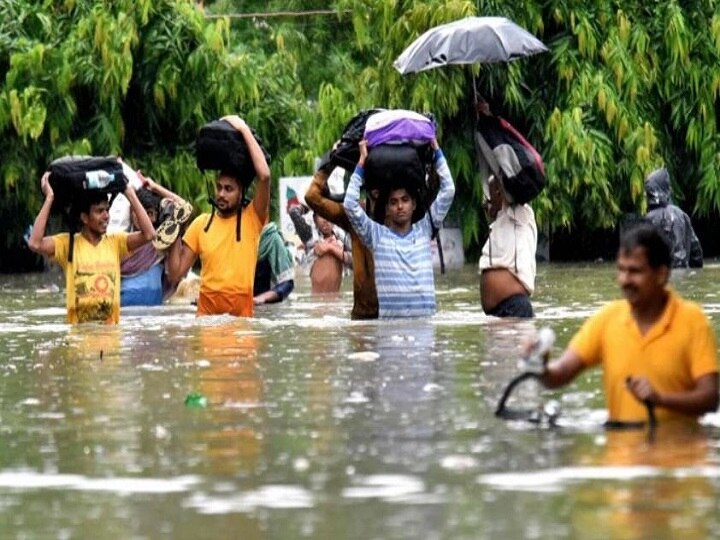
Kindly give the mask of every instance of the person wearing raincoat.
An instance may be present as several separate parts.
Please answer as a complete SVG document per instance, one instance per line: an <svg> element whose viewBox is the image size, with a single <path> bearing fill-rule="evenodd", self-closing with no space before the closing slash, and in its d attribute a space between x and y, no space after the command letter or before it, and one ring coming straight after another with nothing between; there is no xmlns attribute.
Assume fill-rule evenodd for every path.
<svg viewBox="0 0 720 540"><path fill-rule="evenodd" d="M671 190L669 173L664 167L650 173L645 180L645 189L648 208L646 218L662 231L671 248L672 268L701 268L703 264L703 255L702 248L693 228L689 216L671 201Z"/></svg>

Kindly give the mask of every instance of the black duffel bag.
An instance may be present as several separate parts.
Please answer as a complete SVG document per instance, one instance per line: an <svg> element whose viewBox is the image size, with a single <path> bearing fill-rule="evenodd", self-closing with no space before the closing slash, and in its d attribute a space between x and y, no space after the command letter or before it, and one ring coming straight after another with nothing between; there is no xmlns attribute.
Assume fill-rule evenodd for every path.
<svg viewBox="0 0 720 540"><path fill-rule="evenodd" d="M489 115L480 115L476 128L476 142L479 146L480 152L492 171L502 179L504 189L514 204L525 204L536 198L546 185L546 179L543 160L537 151L511 124L501 117Z"/></svg>
<svg viewBox="0 0 720 540"><path fill-rule="evenodd" d="M359 142L364 138L365 126L368 118L374 114L386 110L381 108L370 109L362 110L357 114L347 123L343 129L342 135L337 145L330 153L330 161L333 166L339 166L351 171L355 168L360 157L359 146Z"/></svg>
<svg viewBox="0 0 720 540"><path fill-rule="evenodd" d="M235 177L245 187L249 186L257 175L242 134L225 120L214 120L201 128L197 137L195 146L197 167L202 171L209 170L223 171ZM271 156L265 149L256 133L251 129L254 136L261 148L268 164L271 160Z"/></svg>
<svg viewBox="0 0 720 540"><path fill-rule="evenodd" d="M54 192L54 198L51 211L62 215L69 229L70 235L68 261L72 263L74 252L74 233L79 230L79 217L77 204L81 204L84 195L91 193L99 193L110 195L109 203L111 204L114 197L125 190L127 183L121 163L116 156L97 157L93 156L65 156L52 161L48 167L49 175L48 181Z"/></svg>
<svg viewBox="0 0 720 540"><path fill-rule="evenodd" d="M115 156L98 157L92 156L66 156L52 161L48 168L49 174L49 181L54 193L53 211L64 212L86 191L91 191L109 194L116 194L124 191L127 183L123 173L122 165Z"/></svg>
<svg viewBox="0 0 720 540"><path fill-rule="evenodd" d="M434 182L427 182L434 177L431 166L432 160L432 149L429 144L418 147L408 144L384 144L370 149L365 162L365 190L379 190L379 198L375 210L384 212L390 189L406 189L415 200L417 204L412 221L416 222L424 216L437 193L437 187Z"/></svg>

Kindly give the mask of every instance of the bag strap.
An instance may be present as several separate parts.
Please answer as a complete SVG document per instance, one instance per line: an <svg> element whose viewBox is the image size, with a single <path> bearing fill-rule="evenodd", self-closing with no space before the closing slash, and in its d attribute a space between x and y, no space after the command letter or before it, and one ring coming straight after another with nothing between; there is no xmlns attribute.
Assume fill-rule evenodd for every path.
<svg viewBox="0 0 720 540"><path fill-rule="evenodd" d="M484 160L489 167L492 173L497 176L500 175L500 166L491 148L488 143L480 132L476 130L475 133L476 149L478 152L478 156L479 160Z"/></svg>
<svg viewBox="0 0 720 540"><path fill-rule="evenodd" d="M542 174L545 175L544 163L541 156L531 143L526 140L523 135L514 128L509 122L502 118L499 118L501 127L510 133L521 142L524 147L530 152L536 165Z"/></svg>

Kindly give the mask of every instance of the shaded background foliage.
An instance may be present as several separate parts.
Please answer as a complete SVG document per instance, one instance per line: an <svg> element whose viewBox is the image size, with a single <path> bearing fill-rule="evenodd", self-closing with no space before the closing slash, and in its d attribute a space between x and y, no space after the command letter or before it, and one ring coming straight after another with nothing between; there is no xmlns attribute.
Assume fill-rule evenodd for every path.
<svg viewBox="0 0 720 540"><path fill-rule="evenodd" d="M202 207L205 203L205 179L195 168L192 145L199 126L225 113L239 113L256 129L273 156L273 177L310 173L314 160L336 141L344 125L361 107L399 107L432 112L438 120L441 141L456 179L457 194L451 218L461 225L469 255L475 256L488 226L481 209L482 192L474 164L472 79L495 111L515 124L542 153L547 167L548 188L533 204L540 225L553 232L568 259L593 250L572 249L572 238L614 237L615 226L625 213L644 211L643 178L651 169L664 164L672 174L676 200L688 211L707 221L699 228L708 246L720 202L717 95L720 88L720 7L711 0L657 2L544 0L527 2L447 0L250 1L218 0L200 8L188 0L44 1L0 0L0 85L0 214L5 234L0 246L0 269L19 269L36 258L21 262L21 233L41 204L38 178L50 160L66 153L118 154ZM507 65L453 66L401 77L392 67L392 61L416 37L432 26L474 14L508 16L541 38L551 51ZM234 13L263 13L252 17L216 17ZM295 17L292 12L316 12Z"/></svg>

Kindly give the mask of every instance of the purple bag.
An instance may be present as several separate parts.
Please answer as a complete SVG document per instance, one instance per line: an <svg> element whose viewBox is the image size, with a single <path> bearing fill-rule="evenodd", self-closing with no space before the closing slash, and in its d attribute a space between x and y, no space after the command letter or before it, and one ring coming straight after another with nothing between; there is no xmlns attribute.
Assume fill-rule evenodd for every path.
<svg viewBox="0 0 720 540"><path fill-rule="evenodd" d="M369 117L366 122L364 136L370 149L382 144L401 144L422 145L431 142L436 136L435 124L432 119L427 116L408 110L397 109L379 112Z"/></svg>

